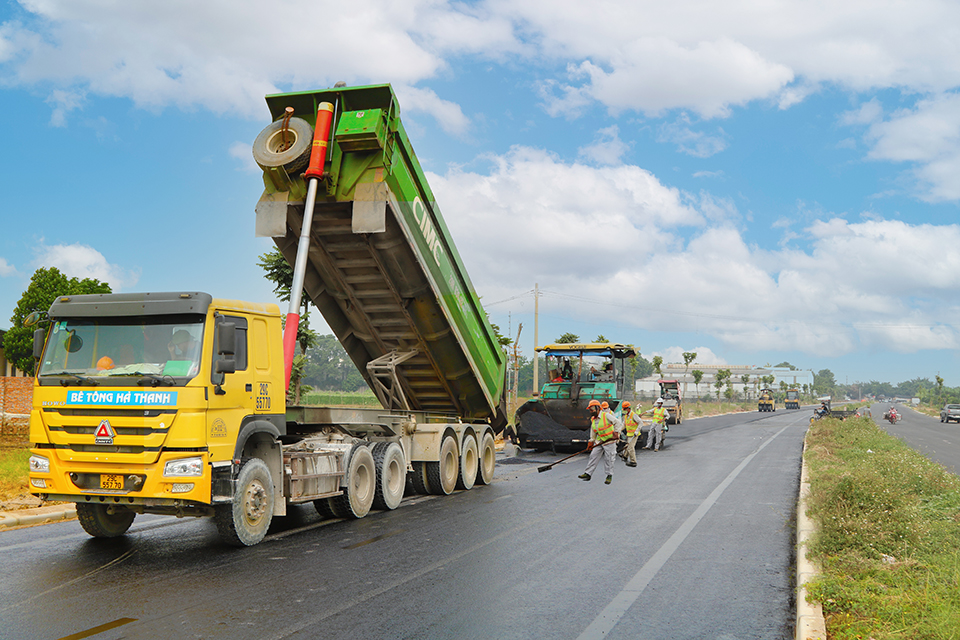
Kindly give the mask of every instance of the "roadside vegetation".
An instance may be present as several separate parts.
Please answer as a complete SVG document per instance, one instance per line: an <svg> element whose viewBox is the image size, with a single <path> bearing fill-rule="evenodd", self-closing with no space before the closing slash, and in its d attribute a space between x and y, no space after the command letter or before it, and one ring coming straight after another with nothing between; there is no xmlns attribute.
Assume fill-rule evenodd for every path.
<svg viewBox="0 0 960 640"><path fill-rule="evenodd" d="M819 529L810 546L813 560L821 567L822 575L807 588L811 599L822 603L829 638L839 640L865 639L886 640L960 638L960 478L883 431L869 418L844 420L825 419L813 424L807 437L811 492L809 512Z"/></svg>
<svg viewBox="0 0 960 640"><path fill-rule="evenodd" d="M17 507L21 501L28 499L30 495L27 488L28 476L28 470L27 461L30 455L23 438L3 435L0 439L0 510L6 510Z"/></svg>

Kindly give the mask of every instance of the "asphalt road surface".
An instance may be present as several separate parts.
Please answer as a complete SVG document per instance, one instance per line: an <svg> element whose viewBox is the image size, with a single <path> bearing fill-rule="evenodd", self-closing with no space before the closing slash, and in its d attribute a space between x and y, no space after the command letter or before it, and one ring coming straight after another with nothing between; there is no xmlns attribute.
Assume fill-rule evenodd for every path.
<svg viewBox="0 0 960 640"><path fill-rule="evenodd" d="M600 472L590 483L577 479L587 462L584 455L539 474L536 468L561 456L524 451L520 458L499 461L494 484L445 497L419 496L405 499L397 511L375 512L358 521L322 520L310 506L276 520L266 540L255 548L233 549L220 544L212 521L139 516L126 537L110 540L90 539L75 521L0 533L0 639L228 638L233 639L392 638L749 639L793 638L795 512L802 444L811 411L777 411L691 420L671 428L662 452L638 451L638 468L628 468L618 459L612 485L604 486Z"/></svg>
<svg viewBox="0 0 960 640"><path fill-rule="evenodd" d="M897 410L902 416L902 420L892 425L882 417L889 408L890 404L875 404L871 406L872 417L878 425L892 435L901 439L910 446L934 461L941 464L954 473L960 472L960 422L940 423L938 417L927 416L901 405L897 405Z"/></svg>

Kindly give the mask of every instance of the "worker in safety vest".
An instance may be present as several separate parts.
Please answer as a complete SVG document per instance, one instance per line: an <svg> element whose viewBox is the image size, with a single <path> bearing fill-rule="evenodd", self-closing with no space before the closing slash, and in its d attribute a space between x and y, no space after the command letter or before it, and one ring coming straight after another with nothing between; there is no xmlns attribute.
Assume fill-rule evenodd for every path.
<svg viewBox="0 0 960 640"><path fill-rule="evenodd" d="M588 405L591 418L590 436L588 442L588 450L590 450L590 457L585 472L578 477L586 481L590 480L592 474L598 465L601 457L603 457L606 476L605 484L611 484L617 443L619 436L619 430L615 421L611 419L614 414L602 411L599 400L591 400Z"/></svg>
<svg viewBox="0 0 960 640"><path fill-rule="evenodd" d="M601 401L601 411L607 415L608 419L613 422L618 433L622 430L622 420L611 410L608 401Z"/></svg>
<svg viewBox="0 0 960 640"><path fill-rule="evenodd" d="M643 413L652 413L652 424L649 433L646 446L644 448L650 450L659 451L663 438L663 432L669 413L663 406L663 402L662 398L657 398L653 408Z"/></svg>
<svg viewBox="0 0 960 640"><path fill-rule="evenodd" d="M632 408L630 401L624 401L621 406L627 441L626 446L622 455L626 461L626 465L632 467L637 467L635 448L637 441L641 434L642 422L639 414Z"/></svg>

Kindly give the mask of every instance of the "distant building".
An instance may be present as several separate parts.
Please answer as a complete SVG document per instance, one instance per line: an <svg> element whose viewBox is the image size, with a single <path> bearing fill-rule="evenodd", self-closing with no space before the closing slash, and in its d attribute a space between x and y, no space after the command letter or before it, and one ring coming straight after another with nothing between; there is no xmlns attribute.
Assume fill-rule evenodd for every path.
<svg viewBox="0 0 960 640"><path fill-rule="evenodd" d="M746 395L748 399L756 398L758 390L768 386L760 381L762 377L773 375L774 381L771 388L779 391L781 381L789 388L794 388L812 390L813 384L813 372L808 370L794 370L771 367L762 368L751 365L706 365L695 363L688 366L681 364L666 364L661 367L663 376L655 374L636 381L636 393L639 398L651 399L659 395L659 387L656 382L660 379L677 380L681 383L683 397L689 399L708 396L715 398L717 394L716 384L716 372L722 369L729 369L732 375L730 379L732 387L739 397L743 397L746 385ZM704 374L699 384L695 385L692 370L700 370ZM748 381L745 386L742 381L744 375L748 376ZM721 394L727 389L725 384Z"/></svg>

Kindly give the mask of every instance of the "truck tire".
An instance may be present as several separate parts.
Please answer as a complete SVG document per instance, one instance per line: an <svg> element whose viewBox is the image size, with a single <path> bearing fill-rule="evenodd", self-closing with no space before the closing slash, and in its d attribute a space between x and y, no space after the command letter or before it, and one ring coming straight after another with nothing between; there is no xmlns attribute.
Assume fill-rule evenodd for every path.
<svg viewBox="0 0 960 640"><path fill-rule="evenodd" d="M320 498L313 501L313 505L320 516L324 519L330 519L335 517L332 507L330 505L330 498Z"/></svg>
<svg viewBox="0 0 960 640"><path fill-rule="evenodd" d="M109 538L121 536L128 530L135 518L136 513L132 511L120 510L112 514L107 511L108 505L102 504L76 503L76 512L81 525L90 536L100 538Z"/></svg>
<svg viewBox="0 0 960 640"><path fill-rule="evenodd" d="M392 510L398 507L404 495L406 476L406 464L402 447L396 442L380 442L373 447L373 456L375 464L377 479L373 507L382 510Z"/></svg>
<svg viewBox="0 0 960 640"><path fill-rule="evenodd" d="M353 448L344 478L345 484L342 495L330 498L330 505L336 517L357 519L362 518L368 514L372 506L375 494L377 477L374 459L369 447L365 444L356 444Z"/></svg>
<svg viewBox="0 0 960 640"><path fill-rule="evenodd" d="M425 495L429 493L426 477L426 462L412 462L413 472L408 475L408 480L411 484L413 489L416 493Z"/></svg>
<svg viewBox="0 0 960 640"><path fill-rule="evenodd" d="M449 495L456 487L459 471L459 457L456 440L450 436L446 436L441 443L440 447L439 462L426 462L426 477L428 493L435 495Z"/></svg>
<svg viewBox="0 0 960 640"><path fill-rule="evenodd" d="M232 502L228 504L215 505L215 519L219 535L224 542L233 546L252 546L258 544L265 537L273 517L275 493L273 482L269 469L264 461L258 458L250 458L244 462L237 477L236 488Z"/></svg>
<svg viewBox="0 0 960 640"><path fill-rule="evenodd" d="M494 475L496 460L495 448L493 435L488 431L481 436L479 448L479 466L477 478L477 482L481 484L488 485L492 483Z"/></svg>
<svg viewBox="0 0 960 640"><path fill-rule="evenodd" d="M263 169L282 167L289 173L295 173L306 167L310 156L313 133L313 129L305 120L295 117L291 117L288 124L286 133L283 132L283 120L278 120L265 127L257 137L253 145L253 156L258 165ZM284 143L290 146L284 149Z"/></svg>
<svg viewBox="0 0 960 640"><path fill-rule="evenodd" d="M462 447L459 458L459 472L456 487L462 490L471 490L476 483L476 479L478 474L479 460L479 456L478 447L476 439L473 435L466 435L463 441Z"/></svg>

